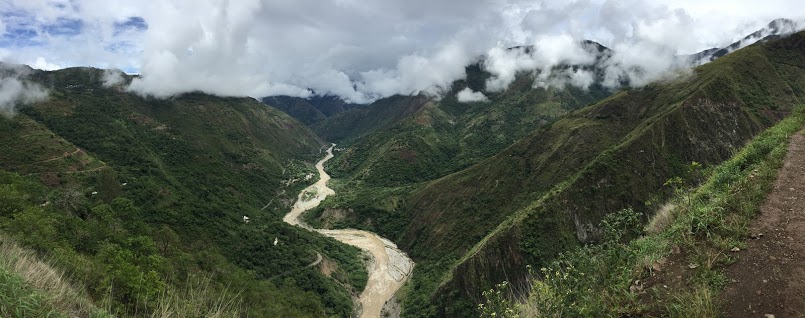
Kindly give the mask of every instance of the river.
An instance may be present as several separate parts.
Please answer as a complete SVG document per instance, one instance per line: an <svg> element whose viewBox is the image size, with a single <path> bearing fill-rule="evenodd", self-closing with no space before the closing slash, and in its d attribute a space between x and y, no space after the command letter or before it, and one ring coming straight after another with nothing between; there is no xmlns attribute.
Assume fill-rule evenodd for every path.
<svg viewBox="0 0 805 318"><path fill-rule="evenodd" d="M366 287L360 295L359 299L361 306L361 318L379 318L385 303L392 298L410 276L414 265L413 261L392 242L372 232L352 229L344 229L332 230L312 228L299 219L302 213L318 206L327 196L336 194L327 184L331 177L324 171L324 163L333 158L334 144L327 151L326 156L315 165L320 177L317 182L303 190L298 196L297 200L292 209L282 220L287 223L317 232L342 242L359 248L367 252L372 256L372 260L368 267L369 275Z"/></svg>

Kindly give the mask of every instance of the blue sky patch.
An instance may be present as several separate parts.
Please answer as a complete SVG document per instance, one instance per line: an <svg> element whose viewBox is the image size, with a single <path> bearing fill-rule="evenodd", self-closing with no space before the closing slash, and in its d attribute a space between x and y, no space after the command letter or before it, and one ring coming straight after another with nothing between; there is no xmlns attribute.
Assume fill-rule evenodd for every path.
<svg viewBox="0 0 805 318"><path fill-rule="evenodd" d="M6 29L6 33L0 36L0 47L29 46L41 45L42 43L36 39L38 32L34 23L34 16L25 12L19 11L6 11L4 12L0 12L0 20L2 20Z"/></svg>
<svg viewBox="0 0 805 318"><path fill-rule="evenodd" d="M84 25L83 21L76 19L58 18L56 22L52 24L48 24L43 26L43 31L51 35L62 36L72 36L80 34L82 32Z"/></svg>
<svg viewBox="0 0 805 318"><path fill-rule="evenodd" d="M144 31L148 29L148 25L145 20L141 17L134 16L129 18L122 22L116 22L114 25L114 30L115 28L114 34L117 35L124 32L131 31L140 31L138 32Z"/></svg>

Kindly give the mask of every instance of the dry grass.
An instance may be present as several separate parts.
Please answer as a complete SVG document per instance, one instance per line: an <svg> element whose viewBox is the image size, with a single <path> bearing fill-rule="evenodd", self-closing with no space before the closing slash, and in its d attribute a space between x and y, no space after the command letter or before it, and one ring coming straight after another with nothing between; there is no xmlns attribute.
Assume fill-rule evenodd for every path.
<svg viewBox="0 0 805 318"><path fill-rule="evenodd" d="M4 237L0 236L0 266L12 271L22 279L24 283L46 296L48 303L56 310L70 317L89 317L99 312L82 290L75 287L65 279L63 272L57 270L47 262L43 261L33 252L25 249Z"/></svg>
<svg viewBox="0 0 805 318"><path fill-rule="evenodd" d="M185 290L181 291L172 291L161 294L156 308L150 316L152 318L204 317L213 318L233 318L242 316L240 297L238 293L231 293L227 290L219 291L215 290L211 287L209 278L204 278L192 277L188 279Z"/></svg>
<svg viewBox="0 0 805 318"><path fill-rule="evenodd" d="M658 234L662 232L672 225L674 220L674 215L673 211L676 209L677 205L673 203L669 202L664 204L651 219L645 228L646 233L650 235L654 235Z"/></svg>

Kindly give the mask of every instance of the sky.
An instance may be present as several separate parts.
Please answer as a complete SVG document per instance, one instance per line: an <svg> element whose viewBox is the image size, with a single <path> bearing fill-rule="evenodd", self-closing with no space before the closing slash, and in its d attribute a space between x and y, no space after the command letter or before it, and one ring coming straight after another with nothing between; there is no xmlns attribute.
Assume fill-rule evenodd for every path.
<svg viewBox="0 0 805 318"><path fill-rule="evenodd" d="M315 93L337 95L351 102L361 103L396 94L443 94L453 81L465 77L464 67L485 57L484 67L494 75L487 83L487 91L504 90L517 72L534 69L546 70L561 63L589 63L591 58L578 43L589 38L619 52L612 62L612 84L621 76L635 76L628 72L629 66L639 66L653 75L635 80L637 84L656 80L673 67L671 57L729 44L781 17L805 22L801 0L731 1L727 0L625 1L582 0L568 1L470 0L135 0L0 0L0 61L28 65L45 71L78 65L117 69L142 75L127 87L137 94L165 98L193 90L224 96L250 96L287 95L305 97ZM557 79L583 87L590 84L590 75L578 72L551 74L540 73L536 86L557 85ZM488 99L480 92L464 91L459 96L462 101L481 102ZM529 54L505 49L517 45L534 45L537 49Z"/></svg>

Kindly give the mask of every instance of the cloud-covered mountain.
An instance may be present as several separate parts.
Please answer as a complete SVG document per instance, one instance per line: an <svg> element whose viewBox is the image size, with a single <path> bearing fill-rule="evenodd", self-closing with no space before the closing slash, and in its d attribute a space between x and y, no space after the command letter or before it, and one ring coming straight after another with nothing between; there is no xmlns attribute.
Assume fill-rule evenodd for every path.
<svg viewBox="0 0 805 318"><path fill-rule="evenodd" d="M200 1L178 0L146 4L131 0L110 3L91 0L45 2L16 0L0 3L0 60L27 64L49 69L80 65L114 68L143 75L132 82L130 90L146 95L164 97L195 90L225 96L253 96L284 95L308 97L314 93L339 96L349 103L364 103L392 95L441 94L456 80L466 77L464 67L483 55L495 55L508 60L497 64L503 84L509 76L505 71L540 63L560 63L555 57L571 58L578 50L565 44L591 39L614 49L610 78L626 75L640 78L636 82L650 80L673 64L673 57L731 43L774 18L785 16L801 20L805 15L789 16L798 3L792 0L763 3L748 2L738 5L731 1L613 1L591 0L535 2L522 0L439 1L295 1ZM505 48L520 45L542 47L536 56L507 56ZM590 78L582 71L562 75L582 85ZM639 66L645 74L630 74L631 66ZM724 12L724 5L734 9Z"/></svg>

